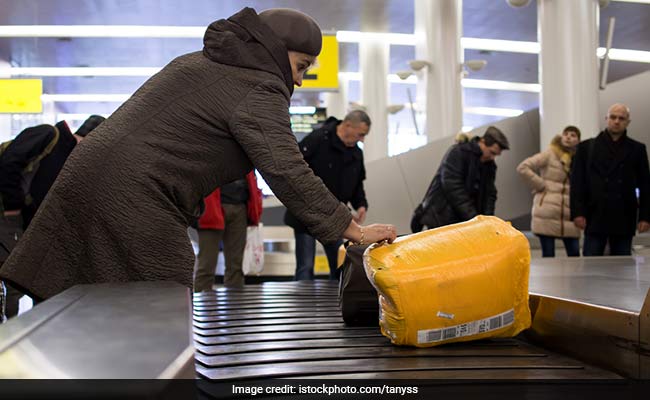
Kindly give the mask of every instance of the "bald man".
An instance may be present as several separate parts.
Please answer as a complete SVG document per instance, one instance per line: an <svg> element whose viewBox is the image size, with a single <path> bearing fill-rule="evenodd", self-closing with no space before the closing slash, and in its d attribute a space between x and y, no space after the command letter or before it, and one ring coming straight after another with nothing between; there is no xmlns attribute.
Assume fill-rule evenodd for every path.
<svg viewBox="0 0 650 400"><path fill-rule="evenodd" d="M570 184L571 217L576 226L585 231L583 250L583 256L602 256L608 242L611 255L631 255L632 239L636 231L640 233L648 231L650 218L650 175L646 145L627 137L627 127L630 122L630 110L625 104L614 104L609 108L606 118L607 128L595 138L584 141L579 145L573 163Z"/></svg>

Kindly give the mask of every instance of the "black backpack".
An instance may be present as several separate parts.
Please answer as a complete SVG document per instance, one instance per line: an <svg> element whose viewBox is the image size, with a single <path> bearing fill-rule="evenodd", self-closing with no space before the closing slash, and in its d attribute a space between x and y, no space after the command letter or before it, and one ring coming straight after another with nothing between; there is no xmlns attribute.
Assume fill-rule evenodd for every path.
<svg viewBox="0 0 650 400"><path fill-rule="evenodd" d="M25 195L25 205L31 204L32 200L29 189L30 189L31 182L37 171L41 160L52 152L58 141L60 136L59 129L55 126L51 126L54 132L54 136L46 146L41 153L29 160L22 172L22 185ZM12 150L13 139L0 144L0 173L2 170L2 158L5 153L10 153ZM4 212L4 205L2 200L2 196L0 196L0 213ZM19 135L29 131L33 126L22 131Z"/></svg>

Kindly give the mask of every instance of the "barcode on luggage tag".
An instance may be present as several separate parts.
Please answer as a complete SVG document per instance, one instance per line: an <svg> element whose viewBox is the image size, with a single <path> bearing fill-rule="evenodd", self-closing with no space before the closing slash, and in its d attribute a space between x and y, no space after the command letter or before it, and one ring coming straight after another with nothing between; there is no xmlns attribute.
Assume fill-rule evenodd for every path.
<svg viewBox="0 0 650 400"><path fill-rule="evenodd" d="M429 343L452 339L491 331L513 324L514 320L514 309L510 309L504 313L483 319L441 329L425 330L418 331L418 343Z"/></svg>

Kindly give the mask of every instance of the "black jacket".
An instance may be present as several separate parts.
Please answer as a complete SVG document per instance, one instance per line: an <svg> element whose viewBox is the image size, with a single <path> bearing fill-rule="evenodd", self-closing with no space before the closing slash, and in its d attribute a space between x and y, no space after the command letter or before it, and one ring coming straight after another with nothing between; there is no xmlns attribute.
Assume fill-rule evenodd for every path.
<svg viewBox="0 0 650 400"><path fill-rule="evenodd" d="M348 147L343 143L336 133L337 127L341 122L334 117L330 117L324 123L322 127L314 130L299 143L300 150L308 164L316 176L320 177L326 186L337 199L345 204L350 203L355 210L361 207L368 207L363 184L365 177L365 170L362 150L358 146ZM294 215L287 211L284 219L285 223L301 233L309 233L304 226Z"/></svg>
<svg viewBox="0 0 650 400"><path fill-rule="evenodd" d="M39 164L35 165L33 173L25 173L25 169L32 160L42 154L55 137L55 128L50 125L40 125L23 130L12 142L0 158L0 192L5 210L20 210L25 230L56 179L66 160L77 143L64 120L55 125L59 132L59 136L55 145L48 154L41 159Z"/></svg>
<svg viewBox="0 0 650 400"><path fill-rule="evenodd" d="M411 229L415 232L421 231L425 224L429 229L468 220L479 214L488 215L493 215L497 196L497 191L495 186L496 164L492 161L485 163L480 162L481 152L478 142L479 138L476 137L467 143L456 144L451 147L442 159L440 166L429 187L421 204L416 208L411 223Z"/></svg>
<svg viewBox="0 0 650 400"><path fill-rule="evenodd" d="M593 139L586 140L579 144L572 166L570 199L572 219L581 216L586 218L587 224L585 233L597 234L634 235L638 220L650 221L650 176L646 146L624 135L618 142L613 142L606 130ZM637 187L639 191L639 199L636 195Z"/></svg>

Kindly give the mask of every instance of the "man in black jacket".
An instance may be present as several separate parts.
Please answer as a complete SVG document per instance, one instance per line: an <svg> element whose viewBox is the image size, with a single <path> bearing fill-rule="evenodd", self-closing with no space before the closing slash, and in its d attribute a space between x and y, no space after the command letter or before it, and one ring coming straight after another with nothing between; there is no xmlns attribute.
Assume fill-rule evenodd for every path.
<svg viewBox="0 0 650 400"><path fill-rule="evenodd" d="M629 108L623 104L614 104L609 109L606 118L607 128L596 137L580 143L574 158L570 180L571 186L570 194L571 216L576 226L585 231L583 250L583 256L602 256L606 245L609 241L610 255L630 255L632 240L637 228L640 234L650 229L650 174L646 146L628 137L626 129L630 122Z"/></svg>
<svg viewBox="0 0 650 400"><path fill-rule="evenodd" d="M468 220L480 214L493 216L497 194L495 185L496 169L495 158L500 155L503 150L509 150L509 144L505 135L497 127L489 126L482 138L476 137L468 142L455 144L447 152L443 158L439 168L425 195L424 199L416 209L411 222L411 228L413 232L420 232L425 226L429 229L460 222Z"/></svg>
<svg viewBox="0 0 650 400"><path fill-rule="evenodd" d="M54 126L45 124L27 128L15 137L0 157L0 203L2 207L2 220L0 224L0 265L4 262L16 244L22 233L29 225L36 212L50 189L68 157L77 144L91 131L101 123L105 118L94 114L88 118L73 135L65 121L60 121ZM7 285L6 317L11 317L17 315L19 299L23 294Z"/></svg>
<svg viewBox="0 0 650 400"><path fill-rule="evenodd" d="M333 116L325 121L322 127L313 131L300 142L299 146L305 159L316 176L320 177L329 190L339 200L345 204L350 204L356 212L354 218L360 225L365 219L366 211L368 206L363 185L365 177L365 170L362 150L356 145L359 141L363 142L369 132L371 123L369 116L364 111L356 110L346 115L342 122ZM302 224L288 210L284 219L286 224L294 228L294 234L296 242L296 267L295 280L312 280L314 276L315 239ZM338 279L339 275L337 264L338 249L343 240L323 245L330 269L330 279Z"/></svg>

